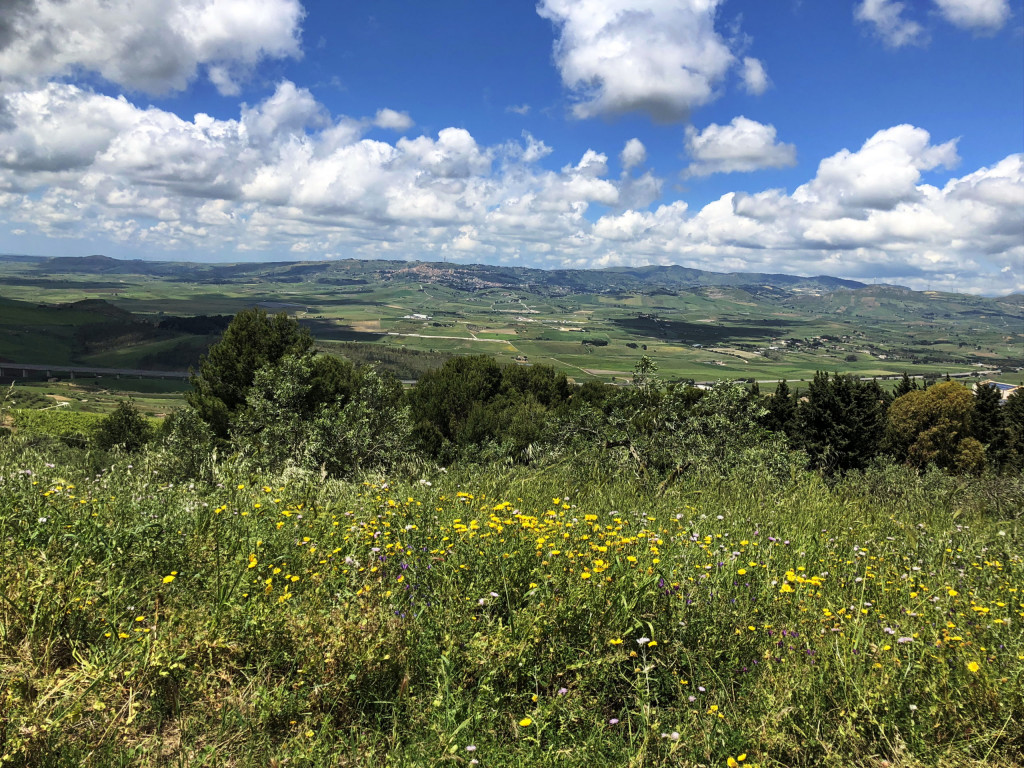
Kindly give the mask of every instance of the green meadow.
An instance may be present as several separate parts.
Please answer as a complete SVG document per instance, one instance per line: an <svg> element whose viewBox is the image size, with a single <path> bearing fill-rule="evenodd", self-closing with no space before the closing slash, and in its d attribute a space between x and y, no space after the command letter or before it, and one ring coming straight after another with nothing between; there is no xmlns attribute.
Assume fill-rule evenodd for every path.
<svg viewBox="0 0 1024 768"><path fill-rule="evenodd" d="M1024 737L1024 572L1020 478L971 480L889 467L854 473L833 484L802 469L781 482L746 474L688 478L666 490L604 469L416 468L340 481L297 470L267 476L233 461L209 465L206 480L171 480L159 450L98 465L59 447L10 437L0 445L0 558L0 762L5 766L297 765L672 766L1018 766Z"/></svg>

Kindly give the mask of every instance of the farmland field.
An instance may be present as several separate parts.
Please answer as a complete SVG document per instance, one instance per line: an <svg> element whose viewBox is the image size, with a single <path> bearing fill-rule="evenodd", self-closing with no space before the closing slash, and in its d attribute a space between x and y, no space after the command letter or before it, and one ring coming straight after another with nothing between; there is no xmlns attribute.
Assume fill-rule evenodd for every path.
<svg viewBox="0 0 1024 768"><path fill-rule="evenodd" d="M79 260L70 272L69 260L0 260L0 360L173 370L186 370L218 335L156 328L166 318L229 315L254 304L290 314L309 327L323 348L332 352L352 344L373 345L382 356L400 357L407 350L442 359L453 354L487 354L504 363L546 363L577 380L625 381L641 354L654 358L666 378L711 381L727 378L808 380L816 370L844 371L867 377L894 377L904 372L932 377L950 374L988 378L998 369L1003 380L1019 384L1024 363L1024 312L1020 295L996 299L878 286L851 287L811 282L781 286L744 277L717 276L712 284L685 283L658 273L628 280L616 272L551 274L547 285L529 271L511 276L499 268L354 261L301 264L197 265ZM420 363L396 368L415 378Z"/></svg>

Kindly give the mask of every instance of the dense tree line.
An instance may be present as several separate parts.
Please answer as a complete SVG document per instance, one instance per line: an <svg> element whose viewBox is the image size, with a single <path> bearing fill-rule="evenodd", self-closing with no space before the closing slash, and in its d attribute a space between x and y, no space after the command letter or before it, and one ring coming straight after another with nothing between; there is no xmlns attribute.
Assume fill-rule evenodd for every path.
<svg viewBox="0 0 1024 768"><path fill-rule="evenodd" d="M168 330L197 335L208 335L225 331L233 319L230 315L198 315L189 317L171 316L166 316L160 319L156 326L162 330Z"/></svg>
<svg viewBox="0 0 1024 768"><path fill-rule="evenodd" d="M550 365L502 366L487 356L455 356L427 373L408 391L388 372L315 351L310 333L284 314L271 316L256 307L239 313L193 373L187 408L166 420L160 438L184 471L193 471L213 452L242 454L262 467L277 469L289 463L339 476L366 468L389 467L412 460L448 464L461 461L499 461L524 464L563 461L605 462L611 471L628 471L664 484L685 472L720 473L747 471L782 473L803 464L830 476L861 470L880 460L924 469L933 465L950 473L1017 472L1024 468L1024 394L1018 391L1003 404L996 388L983 386L976 392L949 380L922 388L906 375L891 394L872 381L819 371L804 391L792 391L784 379L770 395L730 382L707 389L659 380L655 363L644 355L635 367L631 387L591 382L576 387ZM113 416L103 444L137 449L130 403Z"/></svg>
<svg viewBox="0 0 1024 768"><path fill-rule="evenodd" d="M818 372L805 394L791 393L786 382L781 381L775 394L765 400L767 407L766 425L789 436L794 446L806 451L812 465L830 474L863 468L880 456L923 469L932 464L950 472L976 474L986 469L997 471L1020 471L1024 466L1024 390L1017 390L1002 403L1000 391L993 385L982 385L973 390L949 379L923 388L905 374L890 396L874 382L862 382L851 376Z"/></svg>

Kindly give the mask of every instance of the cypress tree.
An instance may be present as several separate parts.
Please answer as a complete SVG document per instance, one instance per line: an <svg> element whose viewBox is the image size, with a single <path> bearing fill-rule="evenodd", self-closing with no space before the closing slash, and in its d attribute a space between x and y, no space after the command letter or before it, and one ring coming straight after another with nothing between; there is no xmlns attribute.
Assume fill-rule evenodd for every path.
<svg viewBox="0 0 1024 768"><path fill-rule="evenodd" d="M795 396L791 394L786 380L782 379L778 384L774 395L766 400L765 405L768 411L765 420L766 427L774 431L784 432L787 436L792 436L795 428L796 408L796 401Z"/></svg>
<svg viewBox="0 0 1024 768"><path fill-rule="evenodd" d="M831 475L865 467L872 458L881 452L887 403L876 382L861 382L852 376L835 374L830 378L826 372L818 371L810 385L806 398L798 407L796 432L801 445L808 453L812 465Z"/></svg>

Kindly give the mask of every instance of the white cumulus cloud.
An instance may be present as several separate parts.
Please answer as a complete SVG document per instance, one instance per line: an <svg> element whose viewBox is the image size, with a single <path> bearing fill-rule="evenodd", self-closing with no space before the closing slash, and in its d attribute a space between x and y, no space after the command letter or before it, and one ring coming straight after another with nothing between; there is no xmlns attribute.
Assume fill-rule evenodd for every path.
<svg viewBox="0 0 1024 768"><path fill-rule="evenodd" d="M662 122L685 118L693 108L714 100L716 88L737 60L727 41L715 30L715 14L722 0L540 0L537 13L555 23L560 31L554 54L563 81L576 95L574 114L581 118L641 111Z"/></svg>
<svg viewBox="0 0 1024 768"><path fill-rule="evenodd" d="M1010 8L1008 0L934 0L941 14L951 23L959 27L979 31L994 31L1002 28L1010 15Z"/></svg>
<svg viewBox="0 0 1024 768"><path fill-rule="evenodd" d="M959 162L955 139L939 145L931 145L928 131L909 125L901 125L880 131L866 141L858 152L844 150L820 162L815 180L795 191L797 199L813 199L834 209L872 210L888 210L899 204L919 200L923 192L918 187L922 171L929 171L939 167L952 168Z"/></svg>
<svg viewBox="0 0 1024 768"><path fill-rule="evenodd" d="M380 128L403 132L408 130L415 124L411 117L406 113L387 108L383 108L378 110L374 119L374 125Z"/></svg>
<svg viewBox="0 0 1024 768"><path fill-rule="evenodd" d="M65 75L81 70L95 72L111 82L133 90L157 94L183 90L204 66L211 81L224 94L238 93L238 79L264 57L299 57L299 28L304 12L299 0L16 0L4 4L4 21L0 23L0 79L39 83L39 79Z"/></svg>
<svg viewBox="0 0 1024 768"><path fill-rule="evenodd" d="M904 3L893 0L863 0L855 7L854 14L857 20L873 25L875 31L887 45L896 48L921 42L924 30L921 24L905 17L906 7Z"/></svg>
<svg viewBox="0 0 1024 768"><path fill-rule="evenodd" d="M885 44L893 48L926 43L928 35L922 22L909 17L913 8L898 0L860 0L854 9L854 15L857 20L871 25L874 31ZM933 0L939 16L955 26L978 33L991 33L999 30L1005 25L1011 14L1009 0Z"/></svg>
<svg viewBox="0 0 1024 768"><path fill-rule="evenodd" d="M745 87L748 92L755 95L761 95L770 87L770 81L761 61L752 57L745 57L743 60L742 76Z"/></svg>
<svg viewBox="0 0 1024 768"><path fill-rule="evenodd" d="M796 165L796 150L793 144L778 143L775 126L762 124L739 115L727 125L711 124L701 132L689 125L686 129L686 146L693 163L685 170L687 176L706 176L714 173L747 172L765 168L781 168Z"/></svg>
<svg viewBox="0 0 1024 768"><path fill-rule="evenodd" d="M620 161L624 169L628 170L644 163L646 159L647 155L646 149L643 143L637 138L631 138L626 143L620 154Z"/></svg>

